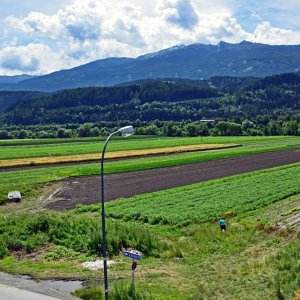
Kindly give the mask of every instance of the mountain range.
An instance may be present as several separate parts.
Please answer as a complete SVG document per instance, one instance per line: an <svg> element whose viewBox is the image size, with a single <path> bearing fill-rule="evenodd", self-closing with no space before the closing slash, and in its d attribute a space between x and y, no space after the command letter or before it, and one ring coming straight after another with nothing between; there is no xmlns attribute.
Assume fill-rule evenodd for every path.
<svg viewBox="0 0 300 300"><path fill-rule="evenodd" d="M207 79L216 76L255 77L264 77L270 75L291 72L299 72L300 68L300 45L285 45L275 46L244 41L237 44L221 42L217 45L194 44L188 45L180 45L156 52L133 58L108 58L94 61L71 69L58 71L50 74L24 79L26 80L9 80L0 76L0 90L4 91L40 91L51 92L60 90L81 87L96 86L109 86L141 79L170 78L183 78L197 80Z"/></svg>

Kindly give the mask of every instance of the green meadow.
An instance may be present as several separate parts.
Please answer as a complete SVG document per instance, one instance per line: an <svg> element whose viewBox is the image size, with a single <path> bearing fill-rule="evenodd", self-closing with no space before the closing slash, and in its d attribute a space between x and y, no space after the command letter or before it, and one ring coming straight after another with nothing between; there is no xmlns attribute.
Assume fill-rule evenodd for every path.
<svg viewBox="0 0 300 300"><path fill-rule="evenodd" d="M109 281L111 294L117 299L129 299L130 291L130 261L121 254L122 248L133 248L143 252L143 257L136 272L136 293L141 299L292 299L300 288L299 273L299 259L300 241L296 231L275 223L277 206L285 204L285 209L281 211L282 215L298 213L293 209L300 201L299 163L286 166L212 181L119 200L106 204L107 216L108 251L110 259L116 263L109 267ZM102 299L101 270L93 271L81 267L81 262L99 259L102 251L101 218L99 206L80 206L69 212L55 212L42 210L38 205L25 213L15 211L0 215L0 271L19 274L29 274L36 278L82 279L88 283L88 288L77 293L84 299ZM226 233L221 233L218 224L219 216L225 216L228 227ZM118 298L117 294L123 294L122 298Z"/></svg>
<svg viewBox="0 0 300 300"><path fill-rule="evenodd" d="M288 165L137 196L106 203L108 254L113 264L109 266L109 287L110 299L131 299L131 261L122 255L122 248L133 248L144 253L135 273L136 282L134 299L177 300L220 299L236 300L279 299L295 299L300 290L300 239L298 233L300 226L295 220L300 219L300 163ZM0 271L15 274L27 274L36 279L77 279L86 281L86 288L75 293L83 299L103 299L103 270L88 270L80 264L87 261L100 260L102 251L101 210L99 205L79 206L71 211L59 212L46 209L40 198L55 187L56 181L74 176L99 174L99 163L61 166L0 173L0 199L5 203L8 190L20 189L25 196L20 204L6 203L0 207ZM105 163L105 173L123 172L183 164L299 147L299 137L208 137L203 139L202 143L231 143L242 144L238 148L109 161ZM199 143L199 138L151 139L144 140L112 140L108 150L142 149ZM92 140L83 142L70 142L70 146L87 151L103 145ZM58 153L66 153L60 145L28 145L32 152L35 147L42 153L52 147ZM224 216L228 227L225 233L220 232L218 220ZM2 147L8 149L27 147L20 145Z"/></svg>

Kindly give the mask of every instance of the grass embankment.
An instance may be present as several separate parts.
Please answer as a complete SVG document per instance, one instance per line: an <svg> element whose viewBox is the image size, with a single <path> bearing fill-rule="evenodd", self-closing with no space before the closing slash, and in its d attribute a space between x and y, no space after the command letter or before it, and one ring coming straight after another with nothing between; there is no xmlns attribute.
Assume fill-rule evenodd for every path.
<svg viewBox="0 0 300 300"><path fill-rule="evenodd" d="M218 142L230 142L243 143L243 147L210 151L175 154L164 156L149 157L107 162L105 164L105 173L125 172L139 170L202 162L211 160L235 157L250 154L280 150L284 150L299 146L299 138L289 137L256 137L251 139L251 137L223 137L217 138L209 137L205 142L211 141ZM34 196L39 186L40 185L52 181L64 179L75 176L95 175L100 173L100 168L98 163L89 164L65 166L19 171L6 172L0 173L0 202L6 202L8 192L16 189L21 191L24 196L28 198ZM176 138L174 141L167 139L168 143L189 142L190 138ZM117 149L120 149L120 142L125 147L127 144L125 140L117 142ZM151 146L160 142L160 139L152 140ZM198 142L199 138L193 138L192 141Z"/></svg>
<svg viewBox="0 0 300 300"><path fill-rule="evenodd" d="M298 207L295 197L300 201L299 164L251 173L151 194L143 195L106 204L109 226L108 230L109 252L111 256L118 263L109 267L110 288L118 282L129 282L131 273L131 261L116 253L124 246L136 248L146 252L136 271L136 288L151 295L153 299L176 300L199 299L292 299L296 291L300 289L299 278L299 263L300 241L296 234L288 230L281 230L269 221L274 219L277 205L286 204L289 196L293 194L293 206ZM83 268L80 263L87 260L94 259L101 253L100 215L98 206L80 207L73 212L50 212L32 216L28 212L24 215L16 216L14 211L0 219L0 237L3 260L0 260L0 271L31 274L36 277L75 278L89 279L98 283L103 271L90 271ZM223 235L220 231L216 219L227 212L228 231ZM274 211L270 215L265 212Z"/></svg>
<svg viewBox="0 0 300 300"><path fill-rule="evenodd" d="M118 159L136 157L140 157L152 155L163 155L175 153L203 151L232 148L241 146L237 144L202 144L200 145L194 145L171 147L157 148L153 149L135 150L115 151L107 153L105 157L107 159ZM57 164L75 162L80 162L97 160L101 160L101 153L95 153L91 154L87 154L73 155L42 157L24 158L5 160L0 160L0 168L4 168L20 166L46 165L53 164Z"/></svg>

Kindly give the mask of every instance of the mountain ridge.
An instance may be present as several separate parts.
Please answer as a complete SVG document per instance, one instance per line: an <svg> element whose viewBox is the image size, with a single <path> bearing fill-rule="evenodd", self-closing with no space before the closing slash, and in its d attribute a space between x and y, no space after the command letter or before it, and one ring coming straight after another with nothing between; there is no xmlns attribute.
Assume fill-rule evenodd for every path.
<svg viewBox="0 0 300 300"><path fill-rule="evenodd" d="M188 45L178 45L152 53L146 54L136 58L118 57L114 57L97 60L71 69L58 71L45 75L32 78L8 85L0 84L0 90L22 90L26 91L30 90L51 92L66 89L81 87L98 86L110 86L135 80L145 79L168 78L183 78L196 80L207 79L216 76L259 77L263 77L271 75L292 72L298 72L300 69L300 45L281 45L277 46L243 41L241 43L235 44L221 42L216 45L209 45L197 43Z"/></svg>

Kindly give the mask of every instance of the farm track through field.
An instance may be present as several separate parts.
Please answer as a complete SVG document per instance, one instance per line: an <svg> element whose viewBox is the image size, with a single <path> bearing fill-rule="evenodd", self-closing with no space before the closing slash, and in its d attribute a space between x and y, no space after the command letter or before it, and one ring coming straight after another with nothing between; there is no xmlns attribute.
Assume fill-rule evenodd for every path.
<svg viewBox="0 0 300 300"><path fill-rule="evenodd" d="M105 175L105 197L107 201L123 198L131 197L135 195L163 190L191 184L244 173L259 170L300 162L300 149L293 149L293 150L270 152L266 153L255 154L239 157L178 166L130 172L110 174ZM61 187L52 195L52 199L57 201L46 206L50 209L58 210L75 208L77 204L92 204L100 202L100 178L98 175L72 178L63 181Z"/></svg>

